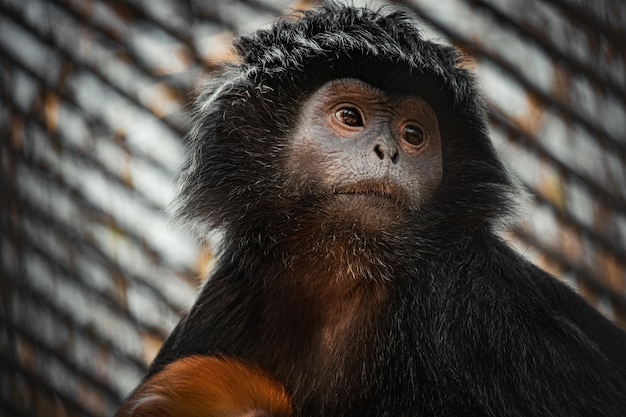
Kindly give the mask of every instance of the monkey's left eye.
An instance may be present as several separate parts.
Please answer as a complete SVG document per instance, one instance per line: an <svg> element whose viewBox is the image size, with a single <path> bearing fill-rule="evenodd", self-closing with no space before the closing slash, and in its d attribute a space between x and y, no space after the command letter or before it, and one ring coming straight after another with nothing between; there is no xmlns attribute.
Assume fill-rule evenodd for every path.
<svg viewBox="0 0 626 417"><path fill-rule="evenodd" d="M363 126L363 120L360 111L354 107L343 107L335 112L335 116L338 121L348 126L354 127L358 127Z"/></svg>
<svg viewBox="0 0 626 417"><path fill-rule="evenodd" d="M411 145L415 147L419 147L423 145L425 141L425 136L424 131L420 127L413 125L408 125L403 128L402 136L405 141Z"/></svg>

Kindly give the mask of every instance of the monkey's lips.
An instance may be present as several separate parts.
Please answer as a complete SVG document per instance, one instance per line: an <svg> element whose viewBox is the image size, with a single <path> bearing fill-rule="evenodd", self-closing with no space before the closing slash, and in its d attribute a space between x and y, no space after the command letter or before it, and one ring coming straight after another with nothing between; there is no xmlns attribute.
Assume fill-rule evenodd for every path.
<svg viewBox="0 0 626 417"><path fill-rule="evenodd" d="M387 203L393 203L395 207L403 208L407 206L408 200L406 191L397 183L389 181L362 181L335 188L335 194L341 196L354 197L361 200L370 200L374 201L381 200Z"/></svg>

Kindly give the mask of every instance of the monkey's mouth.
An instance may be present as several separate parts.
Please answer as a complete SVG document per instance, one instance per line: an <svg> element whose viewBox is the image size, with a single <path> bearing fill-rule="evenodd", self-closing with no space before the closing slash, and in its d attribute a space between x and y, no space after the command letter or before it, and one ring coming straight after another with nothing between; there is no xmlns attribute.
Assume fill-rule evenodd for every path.
<svg viewBox="0 0 626 417"><path fill-rule="evenodd" d="M342 196L363 196L364 198L383 199L392 202L395 206L404 207L408 204L408 198L406 192L401 186L396 183L388 181L370 181L361 181L356 183L350 184L336 188L334 194Z"/></svg>

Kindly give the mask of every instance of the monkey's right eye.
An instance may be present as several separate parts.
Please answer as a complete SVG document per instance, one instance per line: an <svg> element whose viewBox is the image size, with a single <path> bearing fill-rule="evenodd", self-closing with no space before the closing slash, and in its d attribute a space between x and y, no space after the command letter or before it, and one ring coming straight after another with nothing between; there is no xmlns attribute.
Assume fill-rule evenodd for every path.
<svg viewBox="0 0 626 417"><path fill-rule="evenodd" d="M335 116L338 121L348 126L353 127L358 127L363 126L363 120L360 111L354 107L343 107L335 112Z"/></svg>

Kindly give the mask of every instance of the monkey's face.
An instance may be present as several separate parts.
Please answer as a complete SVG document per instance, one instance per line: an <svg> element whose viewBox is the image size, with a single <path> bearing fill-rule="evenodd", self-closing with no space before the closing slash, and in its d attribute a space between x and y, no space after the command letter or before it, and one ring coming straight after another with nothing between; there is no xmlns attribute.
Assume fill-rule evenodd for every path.
<svg viewBox="0 0 626 417"><path fill-rule="evenodd" d="M287 187L292 196L309 196L324 202L323 212L336 220L356 222L369 228L384 229L395 221L405 219L431 197L442 180L442 160L441 141L437 118L432 108L419 96L386 92L356 79L344 78L328 82L316 91L304 102L288 155L287 164L290 180Z"/></svg>

